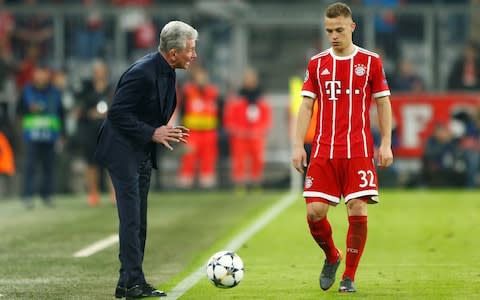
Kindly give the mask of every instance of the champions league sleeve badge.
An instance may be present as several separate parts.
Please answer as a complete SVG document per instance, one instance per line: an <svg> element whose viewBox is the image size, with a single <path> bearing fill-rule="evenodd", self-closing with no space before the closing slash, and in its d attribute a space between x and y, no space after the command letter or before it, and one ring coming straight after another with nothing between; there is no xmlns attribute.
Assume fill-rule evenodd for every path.
<svg viewBox="0 0 480 300"><path fill-rule="evenodd" d="M309 77L309 73L307 69L306 71L304 79L304 83L305 82L307 81Z"/></svg>

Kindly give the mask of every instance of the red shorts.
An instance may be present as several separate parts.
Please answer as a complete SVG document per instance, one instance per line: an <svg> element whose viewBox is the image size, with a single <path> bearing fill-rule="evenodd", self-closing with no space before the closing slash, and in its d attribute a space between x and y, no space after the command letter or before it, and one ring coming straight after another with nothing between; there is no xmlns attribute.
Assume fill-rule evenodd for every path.
<svg viewBox="0 0 480 300"><path fill-rule="evenodd" d="M369 203L378 203L378 186L376 170L373 159L369 158L336 159L318 158L314 158L309 164L306 176L303 196L305 197L307 202L313 202L326 200L331 204L336 205L340 202L340 198L343 196L346 204L350 199L367 198Z"/></svg>

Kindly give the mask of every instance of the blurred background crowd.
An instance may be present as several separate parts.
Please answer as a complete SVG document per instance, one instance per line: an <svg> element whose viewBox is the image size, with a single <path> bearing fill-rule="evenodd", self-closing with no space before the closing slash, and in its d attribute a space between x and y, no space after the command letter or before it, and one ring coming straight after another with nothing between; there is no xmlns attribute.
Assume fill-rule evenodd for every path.
<svg viewBox="0 0 480 300"><path fill-rule="evenodd" d="M178 71L178 108L171 123L183 124L192 130L189 144L172 152L159 152L160 169L152 185L153 189L184 188L233 188L240 194L265 188L285 188L296 181L290 166L290 140L298 96L308 59L329 46L323 31L323 8L334 1L233 0L229 1L195 0L0 0L0 196L20 196L28 201L38 193L46 205L50 205L53 193L83 193L89 206L99 205L100 193L111 191L109 180L93 160L96 132L108 110L118 75L134 60L156 49L160 28L170 20L179 19L190 23L199 30L198 61L189 72ZM357 26L353 42L381 54L391 90L395 123L394 138L395 165L391 170L380 170L382 186L405 187L478 187L480 163L480 19L474 17L480 12L480 0L345 0L351 6ZM372 108L372 120L375 129L375 114ZM110 199L114 202L116 197L110 192Z"/></svg>

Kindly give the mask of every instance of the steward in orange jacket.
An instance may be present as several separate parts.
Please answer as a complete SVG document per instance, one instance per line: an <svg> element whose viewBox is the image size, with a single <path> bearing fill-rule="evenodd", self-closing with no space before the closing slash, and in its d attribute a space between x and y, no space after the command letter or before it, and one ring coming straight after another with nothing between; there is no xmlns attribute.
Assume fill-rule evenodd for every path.
<svg viewBox="0 0 480 300"><path fill-rule="evenodd" d="M10 176L14 175L16 170L15 169L14 152L13 154L12 148L6 136L0 131L0 174L4 174Z"/></svg>
<svg viewBox="0 0 480 300"><path fill-rule="evenodd" d="M260 185L263 178L264 165L265 159L265 150L267 134L271 126L272 113L271 108L259 89L257 76L254 70L248 70L245 74L243 87L240 91L238 96L229 97L225 105L224 118L224 126L229 136L229 143L232 169L231 170L231 175L233 183L238 187L243 187L247 184Z"/></svg>
<svg viewBox="0 0 480 300"><path fill-rule="evenodd" d="M184 85L182 91L183 98L181 103L183 114L183 124L190 129L186 153L182 157L179 173L178 182L181 187L188 188L193 186L197 172L198 176L199 186L207 188L212 187L216 185L216 163L218 155L217 137L218 117L218 90L216 86L209 83L208 75L205 69L198 67L192 71L192 82L189 82Z"/></svg>

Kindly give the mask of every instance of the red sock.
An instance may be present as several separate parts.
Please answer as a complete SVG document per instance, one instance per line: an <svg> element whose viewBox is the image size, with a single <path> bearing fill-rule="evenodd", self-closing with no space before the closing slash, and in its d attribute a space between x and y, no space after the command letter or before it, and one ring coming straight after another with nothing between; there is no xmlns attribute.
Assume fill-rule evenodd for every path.
<svg viewBox="0 0 480 300"><path fill-rule="evenodd" d="M311 234L314 239L317 243L323 250L325 252L326 258L329 263L334 263L337 259L339 254L334 244L332 236L332 230L329 222L326 217L316 222L311 221L307 218Z"/></svg>
<svg viewBox="0 0 480 300"><path fill-rule="evenodd" d="M367 216L349 216L349 227L347 235L347 239L346 244L347 244L346 261L346 268L344 273L343 278L347 277L354 281L357 268L365 246L367 235Z"/></svg>

